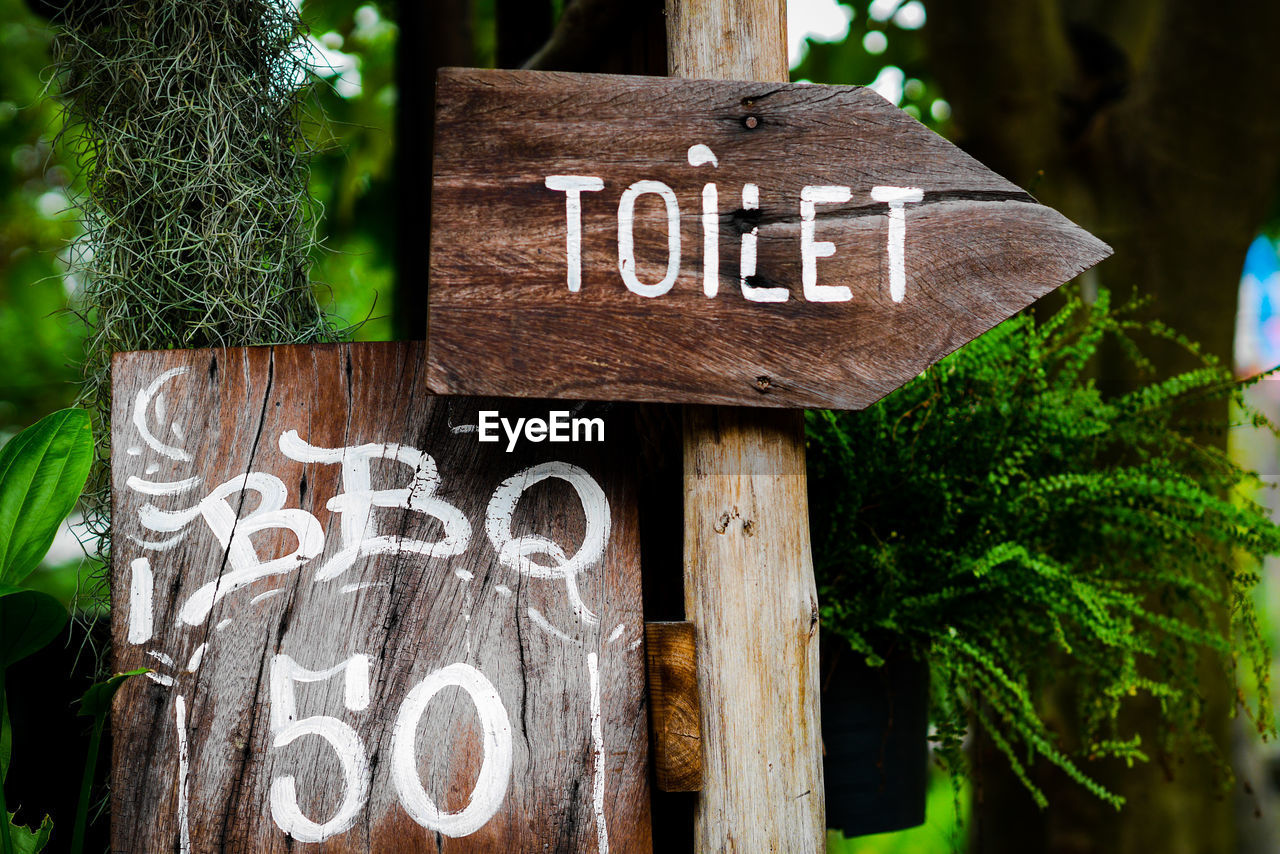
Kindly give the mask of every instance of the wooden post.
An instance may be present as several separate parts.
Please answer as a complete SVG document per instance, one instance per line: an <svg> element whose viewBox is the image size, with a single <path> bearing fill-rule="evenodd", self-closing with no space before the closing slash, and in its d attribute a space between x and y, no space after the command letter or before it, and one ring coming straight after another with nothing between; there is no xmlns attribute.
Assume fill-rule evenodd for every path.
<svg viewBox="0 0 1280 854"><path fill-rule="evenodd" d="M825 828L819 709L818 650L818 607L810 552L801 414L793 411L701 406L686 408L684 438L685 498L685 610L696 631L698 679L703 725L703 785L696 815L696 851L740 851L818 852L824 850Z"/></svg>
<svg viewBox="0 0 1280 854"><path fill-rule="evenodd" d="M438 79L427 386L439 394L699 404L684 413L686 615L695 627L703 773L696 838L701 851L820 851L825 844L818 678L818 608L808 533L802 408L869 406L935 361L1108 255L1107 247L876 95L862 88L786 84L784 0L667 0L669 69L682 79L448 69Z"/></svg>
<svg viewBox="0 0 1280 854"><path fill-rule="evenodd" d="M684 422L686 615L695 625L698 650L698 680L703 723L703 784L696 815L696 851L742 851L818 852L826 849L818 681L818 607L809 539L802 414L797 411L718 407L688 407ZM668 0L668 62L671 76L784 82L788 80L785 0Z"/></svg>
<svg viewBox="0 0 1280 854"><path fill-rule="evenodd" d="M789 78L786 31L786 0L667 0L667 49L669 76L702 79L749 80L764 82L787 82Z"/></svg>

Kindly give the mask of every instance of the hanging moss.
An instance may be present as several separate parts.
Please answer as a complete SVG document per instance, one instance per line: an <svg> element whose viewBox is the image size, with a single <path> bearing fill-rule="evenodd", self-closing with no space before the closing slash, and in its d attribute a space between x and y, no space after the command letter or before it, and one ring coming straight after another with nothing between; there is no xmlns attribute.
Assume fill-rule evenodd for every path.
<svg viewBox="0 0 1280 854"><path fill-rule="evenodd" d="M309 152L298 121L307 71L297 4L288 0L79 0L55 19L55 83L65 103L67 133L87 182L80 205L85 233L74 254L73 272L80 285L74 308L89 327L81 402L95 414L100 463L90 485L90 527L106 534L110 354L114 351L315 342L339 337L322 313L307 277L315 239L316 207L307 190Z"/></svg>

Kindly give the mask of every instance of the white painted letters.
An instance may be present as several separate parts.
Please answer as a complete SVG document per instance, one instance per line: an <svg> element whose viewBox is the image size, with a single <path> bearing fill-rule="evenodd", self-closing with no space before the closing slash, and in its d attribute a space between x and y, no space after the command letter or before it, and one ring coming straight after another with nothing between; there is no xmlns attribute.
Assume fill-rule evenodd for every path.
<svg viewBox="0 0 1280 854"><path fill-rule="evenodd" d="M813 302L832 302L849 301L853 296L848 286L825 286L817 284L816 258L834 256L835 246L830 241L815 241L815 227L816 203L833 204L848 202L851 197L851 188L842 186L805 186L801 191L800 214L800 243L803 291L806 299Z"/></svg>
<svg viewBox="0 0 1280 854"><path fill-rule="evenodd" d="M740 287L743 295L747 300L755 302L786 302L790 295L786 287L754 287L747 281L757 273L757 253L758 227L753 225L749 232L743 232L741 239L740 264ZM746 183L742 189L743 211L759 211L759 187L752 183Z"/></svg>
<svg viewBox="0 0 1280 854"><path fill-rule="evenodd" d="M903 301L905 293L905 216L904 205L909 202L913 203L923 201L923 190L919 188L908 188L885 186L877 186L872 189L871 196L875 201L889 203L888 255L890 275L890 293L892 301L896 303Z"/></svg>
<svg viewBox="0 0 1280 854"><path fill-rule="evenodd" d="M681 244L679 202L673 189L662 181L646 179L634 182L622 193L618 206L618 268L626 288L642 297L659 297L672 291L681 270ZM800 234L801 280L805 300L812 302L850 302L852 290L844 285L819 285L816 260L836 254L834 242L816 240L816 211L818 204L841 204L852 200L852 188L838 185L811 185L802 187L800 198ZM638 280L634 240L636 199L645 194L657 194L664 202L668 233L668 262L664 278L650 285ZM905 204L923 202L924 192L920 187L873 186L870 198L889 205L888 256L890 297L897 304L905 297ZM589 176L554 175L544 178L548 188L566 193L568 285L571 292L579 292L581 282L581 192L603 190L604 180ZM702 186L700 219L703 237L702 287L705 297L715 298L719 291L719 232L718 185L710 181ZM791 296L787 287L753 287L749 282L757 273L759 228L754 226L741 234L739 279L742 296L750 302L786 302ZM705 143L689 146L686 157L690 166L720 166L717 157ZM752 182L742 186L742 212L760 210L760 187ZM487 437L481 441L497 441Z"/></svg>
<svg viewBox="0 0 1280 854"><path fill-rule="evenodd" d="M711 298L717 295L719 283L719 230L718 191L715 183L708 183L703 188L702 197L703 257L703 284L705 296ZM688 149L688 160L691 166L697 166L709 163L714 167L718 166L718 161L710 148L702 144L697 144Z"/></svg>
<svg viewBox="0 0 1280 854"><path fill-rule="evenodd" d="M459 662L433 672L411 690L402 704L393 728L391 754L392 780L404 808L417 823L448 837L458 837L472 834L490 820L500 807L505 797L511 774L513 750L509 717L496 688L484 675L470 665ZM431 699L447 686L457 686L467 693L475 706L483 734L483 760L468 805L459 812L449 813L442 810L426 792L419 777L416 743L416 729Z"/></svg>
<svg viewBox="0 0 1280 854"><path fill-rule="evenodd" d="M523 574L538 578L562 578L566 585L571 607L584 622L594 624L599 620L583 603L576 582L578 574L602 559L610 530L609 508L606 496L596 481L583 469L565 462L548 462L527 469L505 480L494 493L486 512L486 532L502 564ZM558 544L540 535L528 534L518 537L512 535L511 525L518 502L527 489L544 480L553 477L566 481L574 487L582 504L586 522L582 543L571 560ZM548 558L552 564L541 564L530 559L534 555Z"/></svg>
<svg viewBox="0 0 1280 854"><path fill-rule="evenodd" d="M672 289L679 274L681 246L679 206L674 191L667 185L659 181L644 180L633 183L622 195L618 210L618 256L620 273L627 288L638 295L646 297L659 297ZM637 198L646 194L656 194L663 200L667 219L668 241L668 265L664 278L655 284L646 285L637 278L634 248L634 211Z"/></svg>
<svg viewBox="0 0 1280 854"><path fill-rule="evenodd" d="M431 455L406 445L391 443L373 443L350 447L331 449L313 446L301 439L295 430L283 433L278 443L283 454L297 461L341 465L344 491L327 501L326 508L341 515L342 548L314 575L317 582L335 578L353 566L358 559L372 555L409 552L431 557L446 557L458 554L466 549L471 531L469 523L460 510L435 495L441 480ZM400 508L428 515L443 523L443 536L433 543L392 535L377 535L373 508ZM411 468L413 476L408 486L396 489L372 489L371 463L380 459L393 460Z"/></svg>
<svg viewBox="0 0 1280 854"><path fill-rule="evenodd" d="M196 535L205 539L186 553L214 555L206 566L182 566L195 591L177 608L175 624L156 632L154 590L180 590L172 564L152 570L156 555L133 557L127 568L127 641L134 645L181 638L179 645L135 651L157 670L147 677L172 691L177 770L176 849L189 852L207 805L202 753L188 749L187 738L210 720L201 680L221 678L241 634L253 620L280 620L276 606L393 585L371 574L299 594L299 584L335 579L362 558L393 552L435 560L460 555L472 544L472 520L440 496L443 480L431 455L404 444L380 442L334 448L314 446L289 429L278 436L283 455L306 466L306 482L330 484L331 478L312 478L311 465L341 465L341 491L303 497L339 514L327 553L325 529L285 483L297 483L300 466L288 465L279 475L251 470L209 489L188 471L129 478L127 485L138 497L141 529L173 537L166 550ZM304 847L348 834L388 804L375 790L374 756L390 756L390 774L379 777L378 785L392 787L391 809L402 809L424 828L447 837L475 834L503 809L511 783L515 750L509 714L495 685L478 667L504 667L472 652L468 635L465 662L447 663L392 700L383 694L387 686L399 686L396 656L380 658L376 695L373 657L384 651L350 654L335 665L311 670L283 651L270 656L265 681L268 758L252 772L265 776L264 820ZM610 508L604 491L586 470L566 462L544 462L502 480L487 504L484 527L498 559L486 576L458 564L430 568L450 584L480 590L487 583L513 619L525 620L577 646L601 643L600 620L583 604L578 579L602 562L611 532ZM424 718L471 712L460 694L467 694L478 718L483 756L469 799L456 802L418 776L422 752L438 750L436 743L416 740ZM573 553L546 534L513 532L516 510L527 489L551 478L571 485L586 517L582 538ZM475 429L479 441L539 442L604 441L604 419L576 417L581 408L564 408L539 417L505 419L495 410L480 411ZM602 672L598 652L585 650L589 689L578 712L589 717L591 786L582 783L595 817L599 851L609 851L605 817L607 716L602 716ZM564 584L575 627L562 633L517 590L495 582L504 569L550 581L553 594ZM157 389L181 372L170 371L151 384L138 407L157 434L180 409L173 394L167 411ZM429 541L409 539L386 518L377 526L374 516L385 507L431 516ZM393 705L389 732L370 706L375 698ZM179 459L148 442L143 450L180 464L197 461ZM295 641L303 661L322 652ZM336 708L305 708L323 701L325 686ZM294 575L309 564L319 567L309 580ZM364 637L333 628L333 639ZM274 648L290 649L281 628ZM333 777L327 779L314 769L317 758ZM402 488L374 489L383 478ZM470 600L457 618L470 622ZM624 629L619 623L608 638L616 642ZM240 589L242 601L222 600ZM256 673L258 658L244 662ZM334 680L314 690L302 686Z"/></svg>
<svg viewBox="0 0 1280 854"><path fill-rule="evenodd" d="M681 271L680 204L673 189L663 182L646 179L627 186L618 204L618 267L627 290L642 297L660 297L672 290ZM836 243L817 239L817 205L840 205L852 198L852 188L830 184L817 184L800 189L800 278L805 300L812 302L850 302L853 293L849 287L818 284L818 258L836 255ZM635 201L648 193L661 197L667 216L667 271L657 283L644 284L637 275L635 253ZM902 302L906 293L906 205L924 200L923 188L878 186L869 191L872 200L888 204L888 267L892 302ZM547 188L565 193L568 290L580 292L582 280L582 193L603 190L604 179L581 175L546 175ZM703 183L700 218L703 229L703 293L710 299L719 294L719 190L715 182ZM756 275L756 254L759 244L759 227L753 227L741 236L739 287L748 302L786 302L792 295L787 287L753 287L748 281ZM709 147L699 143L685 152L690 165L719 167L719 160ZM760 210L760 187L748 182L742 186L742 211ZM490 432L481 437L481 442L498 442ZM512 444L519 428L507 432Z"/></svg>
<svg viewBox="0 0 1280 854"><path fill-rule="evenodd" d="M170 380L189 372L189 367L177 367L164 372L136 395L132 416L133 423L139 434L147 445L156 452L176 462L190 462L193 457L184 449L161 442L153 433L149 426L148 412L153 399L157 397L161 388ZM177 435L181 430L170 430Z"/></svg>
<svg viewBox="0 0 1280 854"><path fill-rule="evenodd" d="M259 579L295 570L321 552L324 545L324 533L314 516L302 509L284 509L288 489L279 478L264 472L249 472L219 485L193 508L179 511L164 511L150 504L144 505L138 513L142 525L154 531L169 533L180 531L200 515L225 550L230 569L197 590L184 604L179 613L179 621L194 626L205 620L216 603L229 594ZM289 554L266 561L260 561L250 538L257 532L272 529L288 530L294 534L298 542L297 548ZM227 499L245 490L257 492L261 498L257 507L246 516L237 519L237 510Z"/></svg>
<svg viewBox="0 0 1280 854"><path fill-rule="evenodd" d="M568 175L552 175L545 178L545 185L548 189L566 192L566 231L567 283L569 292L578 292L581 287L581 240L582 236L581 213L582 208L581 193L601 191L604 186L603 180L597 177Z"/></svg>
<svg viewBox="0 0 1280 854"><path fill-rule="evenodd" d="M144 557L133 559L130 565L129 613L127 639L130 644L141 644L151 640L153 632L153 575L149 560Z"/></svg>
<svg viewBox="0 0 1280 854"><path fill-rule="evenodd" d="M665 183L648 179L630 184L618 202L618 270L627 289L644 297L660 297L672 290L680 273L680 206L675 191ZM820 183L800 189L800 278L805 300L812 302L846 302L853 299L850 287L818 284L818 258L836 255L836 243L817 239L817 205L840 205L852 198L852 188ZM635 201L648 193L661 197L667 216L667 272L656 284L641 283L636 271L635 246ZM888 204L888 267L892 302L902 302L906 293L906 205L924 200L923 188L878 186L869 191L872 200ZM546 187L566 193L568 288L572 292L580 291L582 279L582 192L594 192L604 188L603 179L581 175L547 175ZM719 193L717 184L708 182L701 193L701 227L703 231L703 293L710 299L719 294ZM751 302L786 302L792 295L787 287L753 287L748 281L756 275L756 253L759 243L759 227L742 232L739 281L742 297ZM719 167L719 160L709 147L699 143L688 148L689 165ZM742 211L760 210L760 187L748 182L742 186ZM480 442L496 442L490 433Z"/></svg>
<svg viewBox="0 0 1280 854"><path fill-rule="evenodd" d="M272 779L269 795L272 817L284 832L301 842L316 843L347 830L354 824L368 797L371 779L368 757L362 740L349 724L330 716L313 716L297 720L294 685L325 680L345 670L344 704L351 711L363 711L369 704L370 663L366 655L356 655L334 667L317 671L300 666L287 654L276 654L272 660L270 678L272 748L281 749L304 735L317 735L329 743L340 760L345 787L343 800L334 815L321 824L303 815L298 802L296 780L293 775L283 775Z"/></svg>

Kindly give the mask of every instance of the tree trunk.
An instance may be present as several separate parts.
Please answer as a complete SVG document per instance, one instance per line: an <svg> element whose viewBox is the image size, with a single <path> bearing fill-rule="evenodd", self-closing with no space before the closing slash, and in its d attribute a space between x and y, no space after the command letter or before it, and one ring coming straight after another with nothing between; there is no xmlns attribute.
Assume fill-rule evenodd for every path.
<svg viewBox="0 0 1280 854"><path fill-rule="evenodd" d="M1117 252L1089 277L1122 300L1133 290L1154 297L1149 313L1202 344L1205 351L1230 364L1238 284L1244 255L1274 196L1280 171L1280 112L1270 108L1280 87L1280 69L1266 43L1280 27L1280 4L1227 0L1210 8L1193 0L1035 0L1014 4L983 0L929 0L927 25L931 63L953 108L961 142L970 152L1110 243ZM1007 822L1002 818L1027 806L1016 786L997 778L1005 763L984 756L984 782L975 801L975 849L985 852L1159 852L1166 854L1224 854L1235 850L1232 802L1216 794L1215 773L1206 760L1155 755L1145 766L1095 769L1103 783L1129 799L1119 814L1056 772L1042 771L1050 808L1042 821ZM1206 669L1202 682L1210 708L1203 727L1230 756L1229 713L1234 702L1224 678ZM1117 356L1098 367L1103 389L1124 390L1135 379ZM1140 729L1147 750L1158 744L1153 707L1138 707L1125 720ZM1151 353L1161 374L1191 366L1190 356L1170 349ZM1227 404L1216 403L1198 415L1225 424ZM1069 742L1073 724L1064 713L1061 723ZM1061 700L1071 689L1061 684L1052 693Z"/></svg>
<svg viewBox="0 0 1280 854"><path fill-rule="evenodd" d="M435 74L440 67L473 65L474 57L472 34L472 0L402 0L397 5L397 22L400 32L396 53L396 83L399 94L395 123L395 160L397 224L396 237L396 276L393 294L393 328L398 339L422 339L426 337L427 313L426 272L429 266L428 241L430 230L431 173L433 153L433 121Z"/></svg>
<svg viewBox="0 0 1280 854"><path fill-rule="evenodd" d="M552 31L552 9L550 0L496 0L496 42L497 64L499 68L519 68L538 51Z"/></svg>

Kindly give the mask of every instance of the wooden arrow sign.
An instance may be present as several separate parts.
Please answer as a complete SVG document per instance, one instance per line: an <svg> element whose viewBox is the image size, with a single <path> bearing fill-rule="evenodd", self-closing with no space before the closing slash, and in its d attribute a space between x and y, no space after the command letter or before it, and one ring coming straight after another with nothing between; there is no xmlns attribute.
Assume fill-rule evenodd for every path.
<svg viewBox="0 0 1280 854"><path fill-rule="evenodd" d="M861 409L952 351L1107 256L1110 248L866 88L709 81L598 75L449 69L438 79L429 296L429 388L444 393Z"/></svg>

